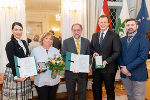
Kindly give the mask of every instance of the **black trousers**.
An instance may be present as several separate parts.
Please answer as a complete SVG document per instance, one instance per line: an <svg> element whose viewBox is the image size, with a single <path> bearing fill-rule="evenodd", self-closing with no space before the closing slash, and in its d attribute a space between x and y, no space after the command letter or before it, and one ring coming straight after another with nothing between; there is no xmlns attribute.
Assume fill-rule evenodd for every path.
<svg viewBox="0 0 150 100"><path fill-rule="evenodd" d="M44 86L40 87L36 86L36 87L38 94L38 100L55 100L56 98L56 94L58 86L58 83L57 85L51 86Z"/></svg>
<svg viewBox="0 0 150 100"><path fill-rule="evenodd" d="M107 96L107 100L115 100L115 98L114 85L115 77L116 73L102 73L100 69L96 69L93 73L93 81L92 88L93 92L94 100L102 100L102 84L104 80L104 82Z"/></svg>
<svg viewBox="0 0 150 100"><path fill-rule="evenodd" d="M78 95L78 100L86 100L86 90L88 78L88 74L86 73L74 73L69 71L65 71L65 75L66 85L67 90L68 100L75 100L75 91L76 85L77 83Z"/></svg>

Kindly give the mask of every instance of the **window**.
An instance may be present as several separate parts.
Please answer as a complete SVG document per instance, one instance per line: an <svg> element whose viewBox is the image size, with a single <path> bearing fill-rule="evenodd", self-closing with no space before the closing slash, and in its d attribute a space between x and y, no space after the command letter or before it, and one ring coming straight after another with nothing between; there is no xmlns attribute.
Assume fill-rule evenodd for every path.
<svg viewBox="0 0 150 100"><path fill-rule="evenodd" d="M117 22L118 17L119 18L122 7L122 0L108 0L108 4L110 15L112 26L114 32L115 30L116 24Z"/></svg>

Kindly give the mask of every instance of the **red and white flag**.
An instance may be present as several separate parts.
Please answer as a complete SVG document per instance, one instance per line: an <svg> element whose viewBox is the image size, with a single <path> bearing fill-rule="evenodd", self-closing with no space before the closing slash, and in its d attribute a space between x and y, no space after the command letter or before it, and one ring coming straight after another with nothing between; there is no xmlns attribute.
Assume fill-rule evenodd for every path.
<svg viewBox="0 0 150 100"><path fill-rule="evenodd" d="M112 27L110 15L108 5L107 0L104 0L103 4L103 8L102 11L100 15L107 15L108 16L110 20L109 21L110 25L110 29L112 32ZM97 32L101 31L100 30L99 24L97 24L96 31Z"/></svg>

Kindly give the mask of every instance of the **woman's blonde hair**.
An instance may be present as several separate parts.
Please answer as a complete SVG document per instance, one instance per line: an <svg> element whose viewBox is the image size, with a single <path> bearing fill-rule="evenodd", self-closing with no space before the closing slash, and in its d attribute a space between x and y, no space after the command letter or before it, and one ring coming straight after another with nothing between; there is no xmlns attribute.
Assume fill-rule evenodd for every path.
<svg viewBox="0 0 150 100"><path fill-rule="evenodd" d="M43 40L46 36L50 35L52 38L53 40L53 33L51 32L45 32L45 33L41 35L40 40L41 41L39 41L42 46L43 44Z"/></svg>
<svg viewBox="0 0 150 100"><path fill-rule="evenodd" d="M33 37L33 41L39 41L39 35L34 35Z"/></svg>

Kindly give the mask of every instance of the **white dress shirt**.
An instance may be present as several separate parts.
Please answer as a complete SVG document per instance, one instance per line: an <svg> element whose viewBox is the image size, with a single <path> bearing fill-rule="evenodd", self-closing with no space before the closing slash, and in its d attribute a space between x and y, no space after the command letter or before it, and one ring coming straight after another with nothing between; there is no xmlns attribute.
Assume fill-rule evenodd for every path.
<svg viewBox="0 0 150 100"><path fill-rule="evenodd" d="M105 33L103 35L103 39L104 39L107 32L109 28L107 28L104 32L100 31L99 41L100 41L101 35L101 33Z"/></svg>
<svg viewBox="0 0 150 100"><path fill-rule="evenodd" d="M25 56L26 54L26 49L23 43L20 39L16 38L15 38L18 42L18 43L22 48L24 52Z"/></svg>
<svg viewBox="0 0 150 100"><path fill-rule="evenodd" d="M73 37L74 39L75 45L77 45L77 41L75 40L78 40ZM79 42L80 48L81 46L81 39L80 37Z"/></svg>

